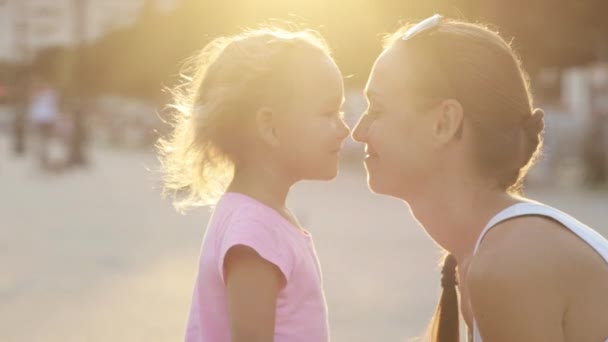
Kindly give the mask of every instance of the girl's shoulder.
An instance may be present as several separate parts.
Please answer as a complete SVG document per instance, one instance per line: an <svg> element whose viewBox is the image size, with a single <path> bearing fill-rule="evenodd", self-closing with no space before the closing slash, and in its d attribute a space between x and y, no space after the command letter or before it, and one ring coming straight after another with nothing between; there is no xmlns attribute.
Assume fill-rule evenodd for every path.
<svg viewBox="0 0 608 342"><path fill-rule="evenodd" d="M284 235L291 230L290 223L273 209L258 201L248 196L238 193L225 193L218 202L214 210L211 222L220 227L222 231L233 229L250 231L263 230L274 235Z"/></svg>
<svg viewBox="0 0 608 342"><path fill-rule="evenodd" d="M213 212L214 216L229 216L233 218L250 219L260 219L264 220L269 219L271 213L269 208L252 198L248 196L239 193L227 192L220 199L216 205Z"/></svg>

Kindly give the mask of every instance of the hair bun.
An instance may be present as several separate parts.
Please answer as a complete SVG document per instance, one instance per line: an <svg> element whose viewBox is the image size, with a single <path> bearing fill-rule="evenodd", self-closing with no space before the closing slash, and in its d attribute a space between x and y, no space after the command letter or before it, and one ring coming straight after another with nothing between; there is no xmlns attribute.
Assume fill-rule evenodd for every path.
<svg viewBox="0 0 608 342"><path fill-rule="evenodd" d="M533 111L531 116L527 118L524 124L524 129L527 136L531 139L537 139L538 134L540 134L544 128L544 112L541 108L537 108L533 110Z"/></svg>
<svg viewBox="0 0 608 342"><path fill-rule="evenodd" d="M540 119L544 118L544 111L540 108L535 108L532 113L531 119L532 118L538 117Z"/></svg>

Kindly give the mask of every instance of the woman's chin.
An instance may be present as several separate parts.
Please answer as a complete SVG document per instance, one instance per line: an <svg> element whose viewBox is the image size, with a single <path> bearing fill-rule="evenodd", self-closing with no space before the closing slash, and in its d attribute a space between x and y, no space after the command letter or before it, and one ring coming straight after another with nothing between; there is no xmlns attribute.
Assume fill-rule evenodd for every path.
<svg viewBox="0 0 608 342"><path fill-rule="evenodd" d="M398 187L394 183L390 184L384 179L379 179L379 177L375 177L369 174L368 175L368 187L374 194L389 196L397 198L402 200L407 201L407 192L402 190L402 188Z"/></svg>
<svg viewBox="0 0 608 342"><path fill-rule="evenodd" d="M371 174L368 172L367 182L369 188L373 193L383 195L392 195L390 187L378 177Z"/></svg>

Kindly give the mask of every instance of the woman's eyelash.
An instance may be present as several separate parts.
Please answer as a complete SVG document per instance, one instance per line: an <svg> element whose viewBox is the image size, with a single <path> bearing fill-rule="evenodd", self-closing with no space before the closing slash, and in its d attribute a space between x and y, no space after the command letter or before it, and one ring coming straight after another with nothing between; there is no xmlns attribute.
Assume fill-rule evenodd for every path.
<svg viewBox="0 0 608 342"><path fill-rule="evenodd" d="M367 111L367 115L373 117L377 117L379 113L379 111L375 109L368 109Z"/></svg>

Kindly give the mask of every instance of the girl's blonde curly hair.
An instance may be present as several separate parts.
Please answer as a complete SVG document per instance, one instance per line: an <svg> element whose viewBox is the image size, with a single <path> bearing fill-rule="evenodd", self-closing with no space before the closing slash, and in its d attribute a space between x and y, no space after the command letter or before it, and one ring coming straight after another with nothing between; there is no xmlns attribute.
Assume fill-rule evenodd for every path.
<svg viewBox="0 0 608 342"><path fill-rule="evenodd" d="M292 85L289 81L290 73L295 67L292 56L304 51L317 51L329 56L329 49L324 39L314 30L291 31L272 27L248 30L238 35L214 39L197 54L186 61L182 69L182 82L169 91L175 101L169 106L171 131L169 136L159 139L157 147L164 184L164 193L174 196L176 208L182 210L195 205L213 205L225 190L234 173L234 168L242 153L246 153L247 139L244 128L249 124L253 113L263 104L274 103L287 99Z"/></svg>

